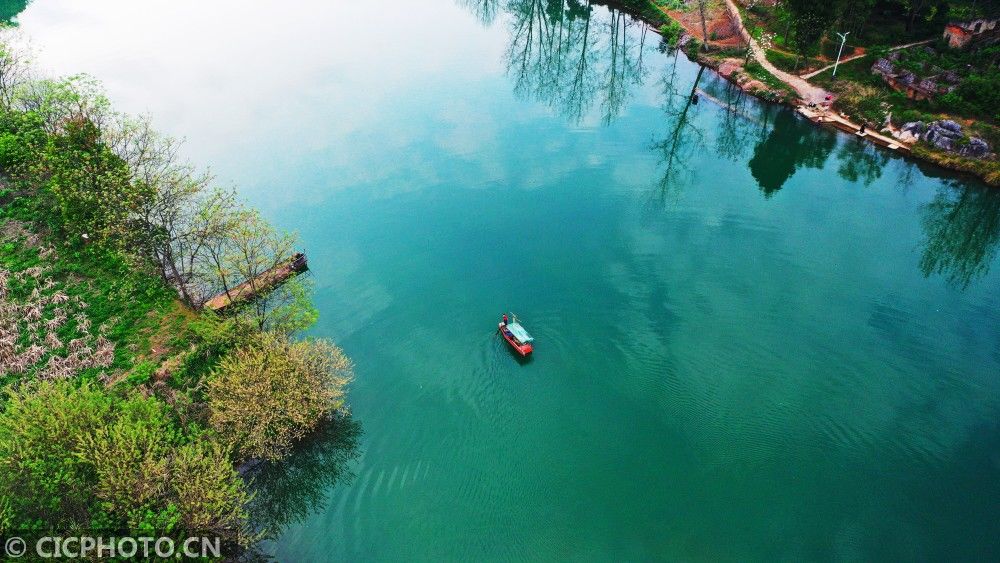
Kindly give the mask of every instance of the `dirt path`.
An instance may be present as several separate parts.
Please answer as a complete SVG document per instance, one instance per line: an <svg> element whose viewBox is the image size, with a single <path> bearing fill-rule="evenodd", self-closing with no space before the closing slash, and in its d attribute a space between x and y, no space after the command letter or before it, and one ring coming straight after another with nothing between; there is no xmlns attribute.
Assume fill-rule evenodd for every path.
<svg viewBox="0 0 1000 563"><path fill-rule="evenodd" d="M839 63L833 63L811 72L801 75L801 78L809 79L822 73L823 72L832 68ZM844 64L865 56L869 53L863 52L841 59L839 64Z"/></svg>
<svg viewBox="0 0 1000 563"><path fill-rule="evenodd" d="M725 0L726 5L743 38L750 46L751 53L755 60L770 73L795 90L799 97L806 103L822 103L830 93L823 89L813 85L803 78L780 70L767 60L764 50L747 31L740 13L733 0Z"/></svg>

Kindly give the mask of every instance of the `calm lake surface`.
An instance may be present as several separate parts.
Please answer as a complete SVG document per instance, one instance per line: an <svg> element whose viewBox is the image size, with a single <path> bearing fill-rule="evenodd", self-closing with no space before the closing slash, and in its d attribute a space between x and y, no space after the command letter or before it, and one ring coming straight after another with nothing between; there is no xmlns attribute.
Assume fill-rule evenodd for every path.
<svg viewBox="0 0 1000 563"><path fill-rule="evenodd" d="M659 51L659 37L614 10L539 0L248 2L34 0L18 19L43 68L58 74L88 72L104 82L117 108L151 115L161 129L188 139L186 152L283 226L299 231L309 256L321 318L312 334L335 338L356 361L357 379L350 392L356 448L332 438L316 439L263 485L277 537L264 548L282 561L375 560L998 560L1000 549L1000 192L809 125L786 110L747 99L678 54ZM494 332L503 310L514 310L538 340L533 360L517 361Z"/></svg>

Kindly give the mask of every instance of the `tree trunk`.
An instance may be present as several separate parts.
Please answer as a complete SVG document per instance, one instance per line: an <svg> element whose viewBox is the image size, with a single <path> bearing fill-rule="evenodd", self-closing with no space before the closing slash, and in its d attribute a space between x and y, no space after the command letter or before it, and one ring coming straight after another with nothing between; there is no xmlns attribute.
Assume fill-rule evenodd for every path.
<svg viewBox="0 0 1000 563"><path fill-rule="evenodd" d="M911 5L909 17L908 16L906 27L906 33L912 33L915 20L917 15L922 8L926 0L911 0Z"/></svg>
<svg viewBox="0 0 1000 563"><path fill-rule="evenodd" d="M703 30L703 38L704 38L702 47L704 51L708 51L708 46L709 36L707 30L707 24L706 19L705 6L706 0L698 0L702 26Z"/></svg>

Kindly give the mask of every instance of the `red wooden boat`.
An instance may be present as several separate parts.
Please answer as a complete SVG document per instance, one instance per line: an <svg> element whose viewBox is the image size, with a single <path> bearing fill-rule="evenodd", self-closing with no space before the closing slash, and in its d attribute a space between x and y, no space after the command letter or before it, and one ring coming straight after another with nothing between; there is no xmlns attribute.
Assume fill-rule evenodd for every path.
<svg viewBox="0 0 1000 563"><path fill-rule="evenodd" d="M533 349L533 339L521 325L517 321L506 323L501 321L498 326L500 332L504 338L521 356L525 357L532 353Z"/></svg>

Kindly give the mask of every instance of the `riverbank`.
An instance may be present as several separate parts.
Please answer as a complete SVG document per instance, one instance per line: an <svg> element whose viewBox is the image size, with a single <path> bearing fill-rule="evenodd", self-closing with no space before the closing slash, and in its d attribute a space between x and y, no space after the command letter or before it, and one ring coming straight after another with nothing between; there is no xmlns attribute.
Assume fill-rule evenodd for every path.
<svg viewBox="0 0 1000 563"><path fill-rule="evenodd" d="M716 12L706 14L706 24L701 31L677 9L669 9L652 0L636 0L607 3L620 6L661 34L661 27L670 20L683 27L683 36L679 38L678 47L686 47L685 52L699 63L710 68L748 93L764 100L803 110L803 114L814 124L847 132L864 132L861 137L885 149L901 153L951 170L972 174L989 185L1000 186L1000 162L994 154L978 158L965 157L958 153L941 150L929 143L900 133L901 123L894 127L888 119L877 123L858 113L855 105L841 101L842 89L830 88L830 83L822 80L830 69L829 65L800 76L779 69L768 59L766 51L749 32L739 8L732 0L725 0L707 5ZM869 60L870 55L859 53L843 63L842 68ZM922 45L927 41L919 41L900 46L897 50ZM709 51L702 49L706 31L710 31L708 38ZM950 116L942 115L932 118L940 121L949 120ZM805 77L821 79L821 84L813 84ZM727 29L719 22L726 19L732 24Z"/></svg>
<svg viewBox="0 0 1000 563"><path fill-rule="evenodd" d="M211 187L212 178L177 157L177 142L153 130L148 121L113 111L96 81L80 76L57 80L31 78L16 45L0 44L0 67L15 78L0 85L0 365L0 533L30 530L56 535L79 528L120 533L138 530L175 539L206 534L222 540L228 556L253 548L259 539L279 533L254 507L279 500L254 495L258 490L238 467L281 464L302 439L317 432L356 435L345 409L345 390L353 375L352 361L331 342L296 337L316 319L307 279L295 275L216 314L202 306L209 295L239 290L241 282L258 279L286 261L299 244L295 236L278 230L229 192Z"/></svg>

